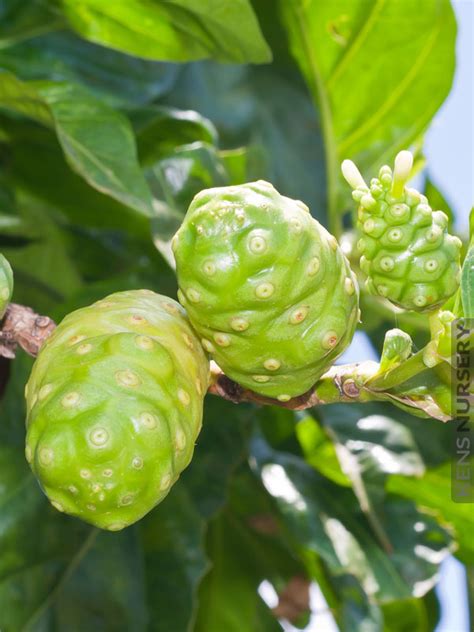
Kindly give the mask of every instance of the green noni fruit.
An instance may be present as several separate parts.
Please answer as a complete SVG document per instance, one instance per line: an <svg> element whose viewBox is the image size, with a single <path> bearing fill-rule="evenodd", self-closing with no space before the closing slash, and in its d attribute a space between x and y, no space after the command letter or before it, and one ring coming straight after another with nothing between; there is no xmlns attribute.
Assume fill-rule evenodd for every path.
<svg viewBox="0 0 474 632"><path fill-rule="evenodd" d="M6 258L0 253L0 320L4 316L13 292L13 273L10 265Z"/></svg>
<svg viewBox="0 0 474 632"><path fill-rule="evenodd" d="M407 310L425 311L435 309L444 303L457 289L460 279L460 257L461 241L448 233L448 217L441 211L433 211L424 195L405 186L411 171L413 159L409 151L402 151L397 155L393 174L389 166L384 166L380 169L378 178L373 178L368 188L354 162L347 160L343 162L342 169L344 177L354 190L353 197L358 204L357 224L360 234L358 249L361 254L360 267L367 274L366 287L371 294L387 298L396 305Z"/></svg>
<svg viewBox="0 0 474 632"><path fill-rule="evenodd" d="M344 350L352 338L358 317L358 289L355 277L335 238L313 218L304 204L280 195L270 183L259 181L242 185L204 190L195 197L173 242L180 291L179 298L204 346L228 377L255 392L284 401L307 391Z"/></svg>
<svg viewBox="0 0 474 632"><path fill-rule="evenodd" d="M26 389L27 405L27 423L26 456L43 489L55 507L104 529L119 530L137 521L165 497L182 471L190 462L202 422L203 398L207 390L209 375L208 361L179 304L168 298L146 290L115 293L92 305L69 314L46 342L35 363Z"/></svg>

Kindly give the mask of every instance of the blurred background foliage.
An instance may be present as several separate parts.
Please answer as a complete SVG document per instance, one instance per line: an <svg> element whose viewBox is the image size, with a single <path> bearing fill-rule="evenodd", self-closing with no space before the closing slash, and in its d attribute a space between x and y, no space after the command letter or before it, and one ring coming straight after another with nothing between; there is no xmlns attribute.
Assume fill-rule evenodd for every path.
<svg viewBox="0 0 474 632"><path fill-rule="evenodd" d="M15 269L15 300L56 318L116 290L145 287L174 297L177 289L168 245L193 196L203 188L266 178L284 194L304 200L317 218L342 240L351 243L350 192L340 184L339 165L343 158L355 159L367 177L404 147L415 148L418 169L423 168L423 133L450 90L454 69L456 26L449 0L251 0L130 0L124 3L95 0L0 0L0 248ZM341 631L433 631L439 614L434 590L442 560L452 552L471 569L474 559L472 508L450 502L451 428L439 422L415 418L389 405L334 405L301 413L233 404L209 397L194 460L168 498L140 523L119 534L101 532L53 510L40 491L23 457L24 425L23 390L32 361L21 353L13 364L1 363L3 398L0 403L0 628L2 632L43 631L271 632L283 629L282 618L303 629L311 616L303 585L316 581ZM426 323L418 316L398 314L364 295L362 328L379 350L386 330L401 323L420 345L427 341ZM273 612L258 594L262 581L272 584L281 601ZM425 185L440 208L452 212L432 181Z"/></svg>

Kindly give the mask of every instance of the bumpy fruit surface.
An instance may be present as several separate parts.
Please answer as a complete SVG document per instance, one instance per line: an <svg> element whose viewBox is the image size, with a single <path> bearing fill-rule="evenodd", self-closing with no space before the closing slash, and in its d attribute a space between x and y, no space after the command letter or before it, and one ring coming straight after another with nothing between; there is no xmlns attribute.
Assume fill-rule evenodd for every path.
<svg viewBox="0 0 474 632"><path fill-rule="evenodd" d="M352 338L358 317L358 287L354 276L334 237L312 217L304 203L281 196L268 182L260 181L243 185L205 190L195 197L182 224L173 241L180 290L179 297L202 340L202 344L229 377L253 391L285 401L308 390L346 347Z"/></svg>
<svg viewBox="0 0 474 632"><path fill-rule="evenodd" d="M13 273L10 265L4 256L0 253L0 319L3 317L5 313L13 292Z"/></svg>
<svg viewBox="0 0 474 632"><path fill-rule="evenodd" d="M344 177L353 188L353 198L359 204L357 222L360 233L358 248L361 255L360 266L367 276L366 287L371 294L387 298L396 305L408 310L425 311L435 309L444 303L458 288L460 277L460 257L461 241L456 237L448 234L448 217L441 211L433 211L426 197L415 190L404 186L410 175L413 159L409 152L403 151L396 156L394 173L387 165L380 169L378 178L373 178L368 188L354 163L345 160L342 167Z"/></svg>
<svg viewBox="0 0 474 632"><path fill-rule="evenodd" d="M104 529L119 530L137 521L165 497L183 469L189 464L202 421L203 398L208 386L208 361L180 306L175 301L146 290L116 293L92 305L69 314L56 329L39 354L26 389L28 417L27 426L26 456L43 489L55 507Z"/></svg>

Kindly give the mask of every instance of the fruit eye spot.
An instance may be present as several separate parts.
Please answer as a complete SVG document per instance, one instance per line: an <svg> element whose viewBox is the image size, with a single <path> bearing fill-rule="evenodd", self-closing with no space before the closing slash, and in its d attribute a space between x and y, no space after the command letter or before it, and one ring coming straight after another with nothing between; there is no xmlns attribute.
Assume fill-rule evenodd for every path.
<svg viewBox="0 0 474 632"><path fill-rule="evenodd" d="M354 289L354 284L351 278L347 277L346 276L344 283L344 288L347 294L351 295L354 294L355 288Z"/></svg>
<svg viewBox="0 0 474 632"><path fill-rule="evenodd" d="M113 477L112 476L113 474L113 470L111 469L105 469L103 472L103 476L107 478Z"/></svg>
<svg viewBox="0 0 474 632"><path fill-rule="evenodd" d="M210 276L214 275L216 271L216 267L215 264L211 261L206 261L203 266L203 270L206 275Z"/></svg>
<svg viewBox="0 0 474 632"><path fill-rule="evenodd" d="M291 398L291 396L287 394L281 394L277 396L277 400L282 402L286 402L290 400Z"/></svg>
<svg viewBox="0 0 474 632"><path fill-rule="evenodd" d="M214 335L214 339L218 345L224 347L228 347L231 343L229 336L223 333L217 333Z"/></svg>
<svg viewBox="0 0 474 632"><path fill-rule="evenodd" d="M424 267L426 271L431 272L435 271L439 266L437 261L435 259L431 259L426 261Z"/></svg>
<svg viewBox="0 0 474 632"><path fill-rule="evenodd" d="M132 460L132 464L133 468L139 470L143 468L143 461L141 458L137 457L136 457Z"/></svg>
<svg viewBox="0 0 474 632"><path fill-rule="evenodd" d="M395 243L400 241L402 237L403 234L401 230L397 229L391 229L388 234L388 238L391 242Z"/></svg>
<svg viewBox="0 0 474 632"><path fill-rule="evenodd" d="M67 394L62 398L61 403L64 408L71 408L75 407L78 403L80 399L80 397L79 393L75 392L71 392Z"/></svg>
<svg viewBox="0 0 474 632"><path fill-rule="evenodd" d="M92 430L90 434L90 442L95 446L99 447L103 446L107 443L109 439L109 435L107 431L103 428L97 428Z"/></svg>
<svg viewBox="0 0 474 632"><path fill-rule="evenodd" d="M160 491L165 491L170 488L171 480L171 474L167 473L169 474L164 475L162 479L159 487Z"/></svg>
<svg viewBox="0 0 474 632"><path fill-rule="evenodd" d="M117 523L113 523L107 527L106 528L110 531L119 531L125 528L126 524L121 522Z"/></svg>
<svg viewBox="0 0 474 632"><path fill-rule="evenodd" d="M246 319L238 317L236 317L231 319L230 324L233 330L238 331L244 331L249 327L249 323Z"/></svg>
<svg viewBox="0 0 474 632"><path fill-rule="evenodd" d="M316 275L320 268L320 261L318 257L313 257L310 261L308 265L307 272L309 276L313 276Z"/></svg>
<svg viewBox="0 0 474 632"><path fill-rule="evenodd" d="M303 226L301 222L298 218L291 218L289 222L290 224L290 228L293 232L297 234L301 233Z"/></svg>
<svg viewBox="0 0 474 632"><path fill-rule="evenodd" d="M147 320L143 317L139 315L135 314L129 317L129 322L132 324L143 324L147 323Z"/></svg>
<svg viewBox="0 0 474 632"><path fill-rule="evenodd" d="M178 398L180 401L184 406L188 406L190 403L191 399L189 394L184 390L179 388L178 393Z"/></svg>
<svg viewBox="0 0 474 632"><path fill-rule="evenodd" d="M384 297L386 297L388 293L388 287L385 285L380 285L376 287L379 294L380 295Z"/></svg>
<svg viewBox="0 0 474 632"><path fill-rule="evenodd" d="M175 445L177 450L180 451L184 450L184 449L186 445L186 438L184 433L182 430L178 429L175 436Z"/></svg>
<svg viewBox="0 0 474 632"><path fill-rule="evenodd" d="M280 368L281 364L279 360L272 358L270 358L264 362L264 366L267 370L274 371L278 370Z"/></svg>
<svg viewBox="0 0 474 632"><path fill-rule="evenodd" d="M267 249L267 243L265 239L261 236L252 236L249 241L249 249L252 253L256 254L260 254L264 253Z"/></svg>
<svg viewBox="0 0 474 632"><path fill-rule="evenodd" d="M125 494L119 501L119 505L123 506L127 506L132 504L134 497L134 495L132 494Z"/></svg>
<svg viewBox="0 0 474 632"><path fill-rule="evenodd" d="M31 448L28 444L25 449L25 456L28 463L31 463L33 454Z"/></svg>
<svg viewBox="0 0 474 632"><path fill-rule="evenodd" d="M85 335L75 335L69 339L68 344L70 346L72 346L78 343L79 342L83 341L86 337Z"/></svg>
<svg viewBox="0 0 474 632"><path fill-rule="evenodd" d="M270 379L270 377L265 375L253 375L252 377L255 382L261 383L265 383L269 381Z"/></svg>
<svg viewBox="0 0 474 632"><path fill-rule="evenodd" d="M79 345L76 351L78 355L84 355L88 353L92 350L92 345L88 343L84 344Z"/></svg>
<svg viewBox="0 0 474 632"><path fill-rule="evenodd" d="M364 222L363 227L364 232L365 232L369 234L375 229L375 222L371 219L369 219Z"/></svg>
<svg viewBox="0 0 474 632"><path fill-rule="evenodd" d="M145 427L149 429L153 429L157 427L157 421L154 415L150 413L146 412L142 412L139 418L141 420L140 421ZM105 472L104 470L104 475L106 475ZM106 471L110 471L112 470L108 470Z"/></svg>
<svg viewBox="0 0 474 632"><path fill-rule="evenodd" d="M39 460L42 465L45 466L51 465L54 459L54 454L52 449L48 448L42 448L39 453Z"/></svg>
<svg viewBox="0 0 474 632"><path fill-rule="evenodd" d="M147 336L137 336L135 340L138 347L144 350L150 350L154 347L154 343L153 339Z"/></svg>
<svg viewBox="0 0 474 632"><path fill-rule="evenodd" d="M335 330L331 330L327 332L326 332L324 336L323 335L322 344L323 348L327 349L331 349L333 348L337 345L338 341L338 337L337 332L333 331Z"/></svg>
<svg viewBox="0 0 474 632"><path fill-rule="evenodd" d="M309 311L309 307L307 306L303 306L293 311L290 316L289 321L292 324L298 324L304 321L307 316Z"/></svg>
<svg viewBox="0 0 474 632"><path fill-rule="evenodd" d="M120 385L128 387L134 387L140 384L141 381L137 374L129 370L122 370L124 371L119 371L115 373L116 380Z"/></svg>
<svg viewBox="0 0 474 632"><path fill-rule="evenodd" d="M255 295L256 293L257 298L265 299L270 297L273 295L274 291L274 287L272 283L266 282L258 285L255 290Z"/></svg>
<svg viewBox="0 0 474 632"><path fill-rule="evenodd" d="M167 302L163 302L162 305L163 309L169 313L174 315L179 313L179 308L175 305L171 303Z"/></svg>
<svg viewBox="0 0 474 632"><path fill-rule="evenodd" d="M432 226L426 233L426 238L428 242L435 242L441 236L442 232L442 230L437 226Z"/></svg>
<svg viewBox="0 0 474 632"><path fill-rule="evenodd" d="M333 251L336 251L338 247L338 243L335 237L331 235L329 235L328 241L330 246Z"/></svg>
<svg viewBox="0 0 474 632"><path fill-rule="evenodd" d="M60 512L64 512L64 508L62 504L56 501L52 500L51 501L52 506L58 510Z"/></svg>
<svg viewBox="0 0 474 632"><path fill-rule="evenodd" d="M380 261L380 266L384 271L388 272L393 270L395 265L395 264L394 260L390 257L382 257Z"/></svg>
<svg viewBox="0 0 474 632"><path fill-rule="evenodd" d="M209 353L212 353L216 350L215 349L213 345L210 341L206 339L202 339L201 342L201 343L205 350Z"/></svg>
<svg viewBox="0 0 474 632"><path fill-rule="evenodd" d="M186 345L191 349L193 348L193 342L190 336L186 333L183 334L183 339Z"/></svg>
<svg viewBox="0 0 474 632"><path fill-rule="evenodd" d="M45 384L40 390L38 394L38 399L41 401L45 399L52 392L53 388L54 387L50 384Z"/></svg>
<svg viewBox="0 0 474 632"><path fill-rule="evenodd" d="M426 297L422 295L417 295L413 300L414 304L419 307L424 307L427 303L428 302Z"/></svg>
<svg viewBox="0 0 474 632"><path fill-rule="evenodd" d="M80 474L81 478L85 479L89 479L91 477L91 473L90 470L84 469L83 468L80 472Z"/></svg>
<svg viewBox="0 0 474 632"><path fill-rule="evenodd" d="M199 302L201 298L201 293L196 290L192 288L191 288L189 289L188 289L186 294L189 300L194 303L198 303Z"/></svg>

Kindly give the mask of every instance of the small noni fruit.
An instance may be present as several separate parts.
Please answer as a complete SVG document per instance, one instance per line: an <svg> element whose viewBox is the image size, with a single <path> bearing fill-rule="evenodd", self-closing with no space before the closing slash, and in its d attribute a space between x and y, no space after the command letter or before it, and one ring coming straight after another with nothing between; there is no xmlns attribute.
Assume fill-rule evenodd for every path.
<svg viewBox="0 0 474 632"><path fill-rule="evenodd" d="M130 525L142 517L164 498L192 457L195 443L202 424L203 399L207 389L209 376L208 361L179 304L168 298L146 290L115 293L92 305L69 314L57 328L40 351L26 388L27 406L27 422L26 457L51 503L58 509L104 529L115 531Z"/></svg>
<svg viewBox="0 0 474 632"><path fill-rule="evenodd" d="M4 316L13 292L13 273L10 265L6 258L0 253L0 320Z"/></svg>
<svg viewBox="0 0 474 632"><path fill-rule="evenodd" d="M358 245L361 269L367 275L366 286L370 293L386 298L399 307L409 310L426 311L438 308L457 290L460 278L460 257L461 241L448 233L448 217L441 211L433 211L424 195L405 186L411 171L413 160L411 152L403 151L397 155L393 174L389 166L384 166L380 169L378 178L373 178L368 188L354 162L345 159L342 165L343 175L353 189L353 198L358 204L357 224L360 234Z"/></svg>
<svg viewBox="0 0 474 632"><path fill-rule="evenodd" d="M204 190L195 197L173 242L180 291L179 298L204 346L228 377L258 393L284 401L307 391L344 350L351 341L358 318L358 289L356 279L334 237L312 217L304 203L280 195L270 183L259 181L242 185Z"/></svg>

